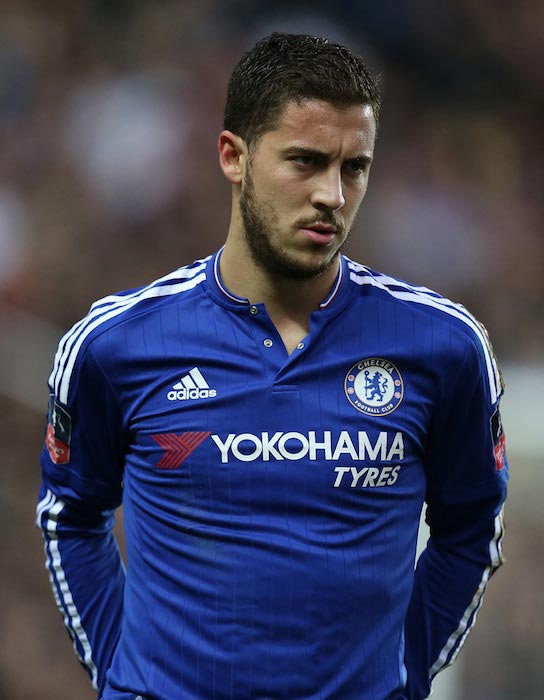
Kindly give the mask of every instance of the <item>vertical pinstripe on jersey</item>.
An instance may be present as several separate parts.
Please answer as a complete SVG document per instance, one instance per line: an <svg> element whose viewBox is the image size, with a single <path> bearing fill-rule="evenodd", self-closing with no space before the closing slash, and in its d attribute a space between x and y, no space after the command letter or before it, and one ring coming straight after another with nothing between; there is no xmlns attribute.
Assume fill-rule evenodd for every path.
<svg viewBox="0 0 544 700"><path fill-rule="evenodd" d="M361 265L348 260L348 266L351 270L350 279L358 285L371 285L382 289L395 298L413 303L432 307L460 320L473 330L481 345L485 359L492 405L496 403L502 392L501 378L485 329L466 308L447 299L424 287L417 287L382 274L376 273Z"/></svg>
<svg viewBox="0 0 544 700"><path fill-rule="evenodd" d="M206 259L192 266L180 269L164 277L136 292L125 295L113 295L100 300L93 304L87 316L75 325L60 341L49 382L57 399L67 405L71 378L79 352L86 338L98 327L105 322L125 312L144 300L164 296L174 295L193 288L202 282L205 278Z"/></svg>
<svg viewBox="0 0 544 700"><path fill-rule="evenodd" d="M88 669L94 689L98 689L98 672L93 656L91 645L81 621L80 615L76 606L64 571L59 545L59 540L57 532L58 518L65 506L64 502L57 497L48 489L45 496L38 504L36 521L38 526L42 529L45 545L46 560L56 604L64 619L64 624L72 638L76 655L84 666Z"/></svg>

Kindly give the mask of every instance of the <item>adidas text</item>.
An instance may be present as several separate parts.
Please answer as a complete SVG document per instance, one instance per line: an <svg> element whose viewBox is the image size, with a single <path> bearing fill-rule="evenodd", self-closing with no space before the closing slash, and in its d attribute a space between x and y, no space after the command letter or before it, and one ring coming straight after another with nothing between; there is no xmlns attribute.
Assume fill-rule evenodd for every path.
<svg viewBox="0 0 544 700"><path fill-rule="evenodd" d="M183 389L169 391L167 395L168 400L172 401L193 399L212 398L216 396L218 392L214 389L204 388L181 388Z"/></svg>

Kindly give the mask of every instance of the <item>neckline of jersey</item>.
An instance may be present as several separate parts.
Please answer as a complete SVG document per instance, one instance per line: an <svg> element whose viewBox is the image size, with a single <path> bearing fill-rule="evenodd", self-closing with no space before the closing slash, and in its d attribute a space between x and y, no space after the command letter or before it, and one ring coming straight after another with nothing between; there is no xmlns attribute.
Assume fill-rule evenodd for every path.
<svg viewBox="0 0 544 700"><path fill-rule="evenodd" d="M221 278L219 264L224 245L208 260L206 271L207 286L214 299L224 306L231 309L244 309L252 304L248 299L237 295L230 291ZM349 271L346 257L341 254L339 270L331 290L326 298L320 303L319 312L335 312L344 307L342 301L346 299L349 286Z"/></svg>

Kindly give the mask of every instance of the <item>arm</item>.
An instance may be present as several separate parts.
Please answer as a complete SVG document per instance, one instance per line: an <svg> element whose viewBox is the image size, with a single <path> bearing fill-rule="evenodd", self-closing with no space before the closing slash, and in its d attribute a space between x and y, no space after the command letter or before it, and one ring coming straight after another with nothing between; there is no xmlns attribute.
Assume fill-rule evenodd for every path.
<svg viewBox="0 0 544 700"><path fill-rule="evenodd" d="M503 533L502 508L506 494L508 470L504 457L504 442L498 409L498 399L492 400L485 360L480 349L469 339L466 346L465 357L454 381L445 386L444 395L436 415L430 440L426 464L427 482L427 507L426 520L430 527L430 538L416 568L414 587L406 621L406 640L407 696L409 700L421 700L430 694L432 680L437 673L454 661L476 619L489 578L502 563L501 542Z"/></svg>
<svg viewBox="0 0 544 700"><path fill-rule="evenodd" d="M123 602L124 568L112 531L115 508L121 503L122 455L122 430L120 408L111 386L89 349L78 360L73 373L67 402L62 404L54 395L54 382L52 382L47 434L41 457L43 479L37 511L37 524L43 531L47 567L56 602L79 659L89 674L94 688L101 690L119 637Z"/></svg>

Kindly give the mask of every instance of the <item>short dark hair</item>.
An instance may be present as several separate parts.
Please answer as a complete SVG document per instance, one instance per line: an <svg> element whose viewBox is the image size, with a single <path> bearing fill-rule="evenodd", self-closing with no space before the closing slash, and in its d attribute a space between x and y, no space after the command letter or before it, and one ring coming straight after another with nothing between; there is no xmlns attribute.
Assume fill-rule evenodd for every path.
<svg viewBox="0 0 544 700"><path fill-rule="evenodd" d="M257 43L252 49L244 54L230 76L223 127L242 137L250 147L260 136L274 127L288 101L309 98L321 99L336 106L350 106L354 104L368 104L372 106L377 126L381 102L378 77L369 70L362 58L343 46L323 38L300 34L291 34L275 32Z"/></svg>

